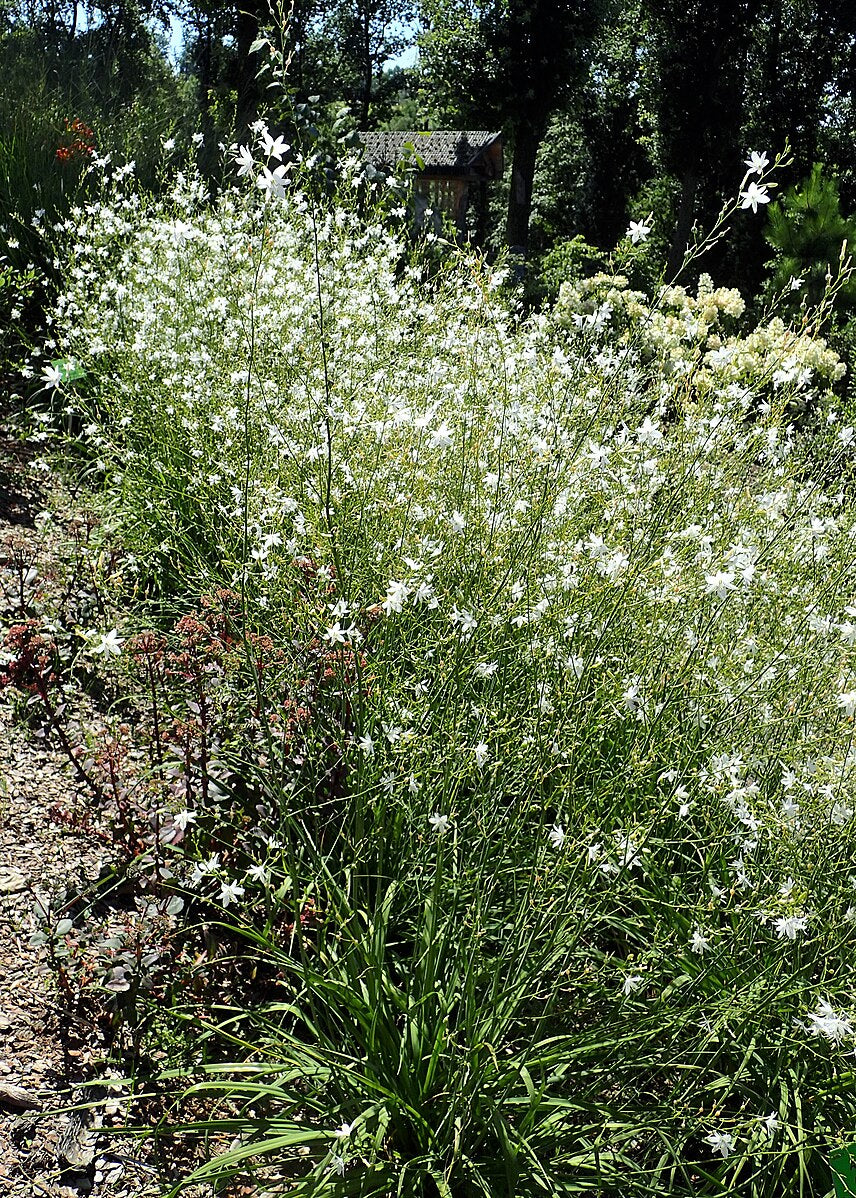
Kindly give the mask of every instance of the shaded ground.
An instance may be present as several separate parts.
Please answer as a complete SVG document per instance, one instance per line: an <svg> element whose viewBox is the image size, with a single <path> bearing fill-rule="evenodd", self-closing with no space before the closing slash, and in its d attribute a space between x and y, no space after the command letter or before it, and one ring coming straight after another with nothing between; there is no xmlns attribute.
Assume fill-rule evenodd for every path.
<svg viewBox="0 0 856 1198"><path fill-rule="evenodd" d="M103 1030L72 1013L58 985L46 949L30 947L30 938L44 923L44 911L59 919L61 897L71 885L78 889L99 874L104 858L96 837L71 830L59 814L87 804L64 757L21 727L0 690L0 1198L75 1198L84 1194L99 1198L162 1193L154 1167L143 1160L135 1141L98 1130L114 1109L110 1102L87 1114L55 1114L72 1101L94 1096L77 1088L104 1058ZM44 505L44 488L34 481L33 452L17 438L9 423L0 420L0 633L20 617L21 600L42 572L50 574L50 564L39 560L47 548L38 536L36 516Z"/></svg>
<svg viewBox="0 0 856 1198"><path fill-rule="evenodd" d="M118 811L104 795L96 805L53 733L44 735L44 710L38 702L30 716L22 693L0 684L0 1198L158 1198L210 1153L229 1149L229 1136L214 1137L206 1146L137 1139L114 1130L124 1119L152 1128L168 1111L168 1100L154 1097L128 1111L123 1088L93 1083L134 1072L130 1061L117 1060L110 1024L110 995L91 986L83 996L73 977L66 993L49 944L33 944L33 937L52 927L57 945L73 953L76 933L87 926L84 897L115 858L109 826ZM45 467L39 445L20 440L13 421L0 411L0 677L15 655L3 649L7 630L33 616L46 635L59 637L60 629L88 627L107 617L93 588L92 558L99 548L87 539L98 523ZM286 1155L216 1191L224 1198L270 1198L288 1191L295 1157ZM50 694L76 712L63 717L59 725L68 731L77 716L97 741L96 705L74 693L61 697L54 681ZM211 1195L211 1185L194 1185L182 1192L189 1198ZM73 917L74 933L66 938L59 921ZM209 1112L201 1105L189 1117L204 1119ZM110 901L91 907L109 915Z"/></svg>
<svg viewBox="0 0 856 1198"><path fill-rule="evenodd" d="M53 910L56 898L73 878L97 876L101 861L89 838L75 835L54 822L50 813L55 804L67 806L75 788L61 759L28 741L10 724L8 712L0 711L0 1030L0 1194L16 1198L33 1195L68 1198L89 1193L95 1198L159 1191L152 1168L132 1161L134 1142L126 1139L112 1143L96 1129L104 1116L98 1111L87 1117L45 1113L66 1105L75 1087L98 1059L104 1043L98 1028L71 1016L59 990L45 950L28 947L29 937L39 927L38 908Z"/></svg>

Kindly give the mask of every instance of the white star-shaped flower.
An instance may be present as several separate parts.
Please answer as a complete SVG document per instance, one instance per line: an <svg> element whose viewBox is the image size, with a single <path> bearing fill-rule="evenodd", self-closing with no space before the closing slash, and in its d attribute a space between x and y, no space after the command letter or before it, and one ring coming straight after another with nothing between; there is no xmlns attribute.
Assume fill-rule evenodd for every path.
<svg viewBox="0 0 856 1198"><path fill-rule="evenodd" d="M473 748L473 752L478 769L484 768L490 756L490 751L489 747L485 742L481 742Z"/></svg>
<svg viewBox="0 0 856 1198"><path fill-rule="evenodd" d="M224 907L228 907L232 902L236 902L245 892L245 888L236 883L222 882L221 889L220 900Z"/></svg>
<svg viewBox="0 0 856 1198"><path fill-rule="evenodd" d="M41 378L45 386L49 388L55 388L61 385L63 379L61 370L57 367L53 365L49 365L44 368Z"/></svg>
<svg viewBox="0 0 856 1198"><path fill-rule="evenodd" d="M690 945L691 952L701 954L708 950L710 946L709 938L702 934L700 930L696 929L693 934Z"/></svg>
<svg viewBox="0 0 856 1198"><path fill-rule="evenodd" d="M259 188L276 199L280 199L285 196L287 176L287 168L283 164L272 170L265 166L256 181Z"/></svg>
<svg viewBox="0 0 856 1198"><path fill-rule="evenodd" d="M766 152L749 151L749 157L744 161L749 173L753 173L762 174L769 164L769 159Z"/></svg>
<svg viewBox="0 0 856 1198"><path fill-rule="evenodd" d="M281 136L274 138L266 131L262 135L263 150L266 157L275 159L281 161L283 154L288 152L290 147Z"/></svg>
<svg viewBox="0 0 856 1198"><path fill-rule="evenodd" d="M252 153L247 146L241 145L237 150L234 156L234 160L238 168L238 175L240 176L252 174L255 168L255 164Z"/></svg>
<svg viewBox="0 0 856 1198"><path fill-rule="evenodd" d="M735 1151L735 1142L733 1136L727 1133L713 1131L709 1135L705 1137L705 1142L708 1143L714 1152L718 1152L725 1159Z"/></svg>
<svg viewBox="0 0 856 1198"><path fill-rule="evenodd" d="M651 227L643 219L637 222L630 221L626 236L634 244L645 241L651 233Z"/></svg>
<svg viewBox="0 0 856 1198"><path fill-rule="evenodd" d="M91 651L95 654L102 654L106 656L120 656L123 640L118 634L117 630L113 629L108 632L99 634L94 634L99 638L91 645Z"/></svg>
<svg viewBox="0 0 856 1198"><path fill-rule="evenodd" d="M740 191L740 197L742 201L741 208L746 209L751 208L753 212L757 212L759 204L766 204L770 202L770 197L765 186L756 184L754 180L747 185L746 191Z"/></svg>

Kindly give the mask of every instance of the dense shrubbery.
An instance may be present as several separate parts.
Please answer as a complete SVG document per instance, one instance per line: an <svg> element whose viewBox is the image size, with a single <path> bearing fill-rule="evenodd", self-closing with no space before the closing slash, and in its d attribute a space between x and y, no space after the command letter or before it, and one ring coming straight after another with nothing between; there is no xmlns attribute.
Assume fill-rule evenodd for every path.
<svg viewBox="0 0 856 1198"><path fill-rule="evenodd" d="M24 27L0 28L0 55L4 64L0 86L0 352L17 360L42 333L57 281L55 257L55 224L67 216L70 206L89 194L94 164L100 175L108 163L133 161L137 179L153 189L170 155L162 144L178 131L187 135L195 117L189 106L193 88L174 72L161 53L151 32L141 23L131 43L110 40L103 29L92 29L74 39Z"/></svg>
<svg viewBox="0 0 856 1198"><path fill-rule="evenodd" d="M430 272L388 221L357 217L345 178L336 205L321 204L265 135L241 160L249 183L210 201L199 180L180 175L166 201L116 193L73 210L66 226L70 261L48 357L75 355L96 383L88 400L60 385L55 409L86 423L85 444L114 526L130 551L124 575L161 604L229 588L228 613L136 637L118 656L149 679L150 789L165 827L170 880L195 911L214 911L258 986L251 1001L217 1008L175 996L171 1019L205 1031L188 1051L202 1078L190 1093L228 1098L228 1117L188 1129L238 1137L203 1173L223 1176L266 1154L298 1194L402 1194L821 1195L830 1191L829 1153L854 1127L853 919L854 512L840 485L856 433L829 408L821 473L792 420L794 410L828 410L827 389L843 369L823 343L776 320L741 328L742 298L703 279L695 296L673 287L654 301L611 276L565 287L556 308L524 318L501 273L456 250ZM143 631L142 614L128 614L122 637ZM349 167L354 193L366 189L357 161Z"/></svg>

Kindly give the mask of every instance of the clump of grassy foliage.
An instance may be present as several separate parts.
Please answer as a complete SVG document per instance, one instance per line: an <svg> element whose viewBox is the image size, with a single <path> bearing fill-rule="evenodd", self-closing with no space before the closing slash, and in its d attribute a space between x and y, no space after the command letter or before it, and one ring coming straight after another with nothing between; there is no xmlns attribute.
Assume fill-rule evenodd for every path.
<svg viewBox="0 0 856 1198"><path fill-rule="evenodd" d="M778 325L735 333L740 304L710 288L644 301L624 288L564 297L555 310L523 318L501 272L452 247L429 271L409 246L395 192L347 161L334 199L322 199L314 174L264 132L239 159L249 179L211 200L199 179L181 174L167 199L115 194L73 210L66 233L73 244L48 356L73 354L96 384L56 406L87 423L83 448L130 555L123 566L153 609L226 585L235 596L226 659L202 654L185 678L216 677L214 705L190 713L208 729L196 783L172 794L171 876L192 904L215 905L245 976L259 979L253 1000L204 1006L175 997L165 1019L188 1034L181 1069L197 1071L186 1100L223 1099L222 1118L181 1119L173 1130L232 1141L194 1176L219 1179L265 1166L278 1172L282 1193L322 1195L824 1195L832 1185L828 1156L854 1129L853 762L856 513L841 480L855 432L832 413L823 458L792 427L793 406L819 408L840 368L821 342ZM129 613L125 636L145 618Z"/></svg>

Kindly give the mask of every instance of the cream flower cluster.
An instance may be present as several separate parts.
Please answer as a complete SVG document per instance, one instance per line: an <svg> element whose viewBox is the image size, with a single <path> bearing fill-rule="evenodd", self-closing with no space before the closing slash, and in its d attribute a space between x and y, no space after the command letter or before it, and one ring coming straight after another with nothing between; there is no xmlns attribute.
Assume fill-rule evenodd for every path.
<svg viewBox="0 0 856 1198"><path fill-rule="evenodd" d="M626 276L601 274L562 285L554 312L557 323L576 332L590 330L646 361L654 360L669 371L691 379L694 391L707 392L733 384L754 390L787 387L801 393L831 384L843 377L846 367L823 339L792 330L777 316L745 334L735 327L745 311L745 302L736 288L716 288L708 275L701 275L695 296L680 286L663 287L653 303L642 292L630 289Z"/></svg>

